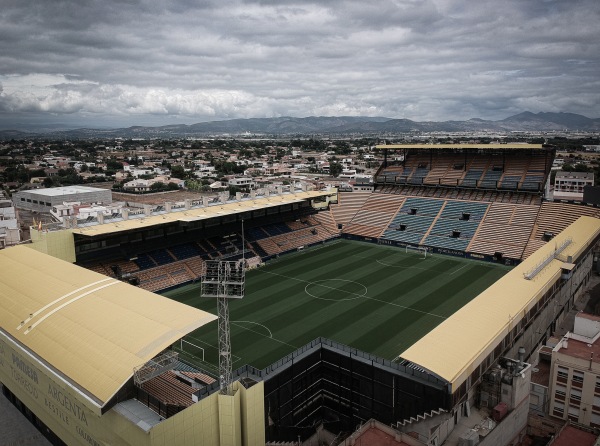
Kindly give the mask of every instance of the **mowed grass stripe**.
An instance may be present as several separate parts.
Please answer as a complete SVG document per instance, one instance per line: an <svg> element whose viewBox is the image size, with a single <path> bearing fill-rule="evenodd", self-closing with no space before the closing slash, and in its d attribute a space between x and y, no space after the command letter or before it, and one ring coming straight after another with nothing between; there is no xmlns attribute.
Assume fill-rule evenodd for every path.
<svg viewBox="0 0 600 446"><path fill-rule="evenodd" d="M423 259L419 253L405 253L402 249L352 241L344 241L313 250L282 257L275 262L247 273L246 298L230 301L230 313L233 354L243 358L235 366L247 363L259 368L263 368L319 336L327 337L342 343L389 359L393 359L443 320L504 274L509 269L481 263L437 255ZM215 299L201 299L198 285L184 289L166 293L176 299L214 313L217 309ZM215 322L196 330L192 336L212 345L217 345L217 324ZM257 326L253 327L252 323L262 324L265 328ZM317 298L306 294L305 288ZM250 321L239 324L234 321ZM273 334L270 339L267 329Z"/></svg>

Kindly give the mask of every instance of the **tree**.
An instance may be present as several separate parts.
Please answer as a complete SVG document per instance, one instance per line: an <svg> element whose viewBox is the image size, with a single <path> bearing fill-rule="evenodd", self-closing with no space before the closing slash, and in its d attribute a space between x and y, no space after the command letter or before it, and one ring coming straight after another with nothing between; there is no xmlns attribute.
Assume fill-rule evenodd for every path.
<svg viewBox="0 0 600 446"><path fill-rule="evenodd" d="M329 171L331 176L336 177L338 177L340 173L341 174L343 170L343 166L340 164L336 162L332 163L330 163Z"/></svg>
<svg viewBox="0 0 600 446"><path fill-rule="evenodd" d="M170 191L174 190L178 190L179 188L179 186L175 183L173 182L169 182L167 185L167 190L171 190Z"/></svg>
<svg viewBox="0 0 600 446"><path fill-rule="evenodd" d="M186 173L183 167L184 166L176 165L171 167L171 175L176 178L181 179L185 179L186 177Z"/></svg>
<svg viewBox="0 0 600 446"><path fill-rule="evenodd" d="M150 185L150 190L154 192L160 191L164 189L165 189L165 184L162 182L156 182Z"/></svg>

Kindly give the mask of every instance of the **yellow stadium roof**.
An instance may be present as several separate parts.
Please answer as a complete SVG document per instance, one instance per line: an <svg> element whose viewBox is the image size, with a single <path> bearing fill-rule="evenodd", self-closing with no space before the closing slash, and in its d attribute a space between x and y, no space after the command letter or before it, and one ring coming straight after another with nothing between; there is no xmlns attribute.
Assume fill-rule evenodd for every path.
<svg viewBox="0 0 600 446"><path fill-rule="evenodd" d="M520 316L530 310L559 277L565 260L571 255L575 260L600 233L600 219L583 216L503 277L405 351L400 356L429 370L451 383L453 392L460 386L479 364L520 320ZM524 274L529 272L546 259L567 239L572 240L557 258L552 260L531 280L524 279Z"/></svg>
<svg viewBox="0 0 600 446"><path fill-rule="evenodd" d="M522 144L518 143L496 144L417 144L412 144L408 143L406 144L401 144L379 145L376 146L377 149L481 149L485 150L500 149L514 150L523 149L536 149L540 150L544 148L542 144Z"/></svg>
<svg viewBox="0 0 600 446"><path fill-rule="evenodd" d="M179 221L184 222L195 221L250 211L300 202L309 199L332 195L332 191L306 191L308 192L291 193L225 203L196 208L140 218L133 218L116 222L101 224L73 229L73 233L89 236L96 236L155 226Z"/></svg>
<svg viewBox="0 0 600 446"><path fill-rule="evenodd" d="M215 315L202 311L44 254L22 245L0 251L0 326L3 331L34 353L86 396L83 403L97 413L133 375L133 368L145 363L186 334L216 319Z"/></svg>

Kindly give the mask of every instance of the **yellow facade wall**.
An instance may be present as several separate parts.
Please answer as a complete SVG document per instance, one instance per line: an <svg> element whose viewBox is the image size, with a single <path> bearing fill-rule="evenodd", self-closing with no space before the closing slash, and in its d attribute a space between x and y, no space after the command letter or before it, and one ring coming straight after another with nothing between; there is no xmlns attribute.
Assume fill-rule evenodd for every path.
<svg viewBox="0 0 600 446"><path fill-rule="evenodd" d="M0 381L18 398L45 424L65 442L70 445L112 445L119 444L118 438L114 433L112 429L108 429L103 417L94 413L80 401L83 396L63 382L49 370L43 368L25 352L0 332Z"/></svg>
<svg viewBox="0 0 600 446"><path fill-rule="evenodd" d="M242 444L247 445L264 445L266 441L265 435L264 383L262 381L247 389L235 382L239 387L242 411L241 415L242 427Z"/></svg>
<svg viewBox="0 0 600 446"><path fill-rule="evenodd" d="M218 394L220 442L220 446L242 446L241 439L241 421L240 398L240 393L239 389L234 389L233 394L231 395Z"/></svg>
<svg viewBox="0 0 600 446"><path fill-rule="evenodd" d="M88 408L81 401L84 396L64 382L50 370L44 367L10 339L0 332L0 381L40 419L44 424L69 445L199 446L261 446L265 444L264 401L264 383L260 382L247 389L237 382L233 383L234 396L226 396L215 393L203 399L177 414L155 425L147 432L112 409L101 416Z"/></svg>
<svg viewBox="0 0 600 446"><path fill-rule="evenodd" d="M48 232L44 230L40 231L32 227L30 229L32 244L26 246L36 250L71 263L75 263L76 259L73 234L71 230L50 231Z"/></svg>

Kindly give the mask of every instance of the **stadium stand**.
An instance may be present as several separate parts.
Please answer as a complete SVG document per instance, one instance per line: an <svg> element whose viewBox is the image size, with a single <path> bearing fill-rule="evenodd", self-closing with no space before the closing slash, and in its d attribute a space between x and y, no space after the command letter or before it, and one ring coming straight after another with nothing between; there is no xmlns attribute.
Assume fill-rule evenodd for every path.
<svg viewBox="0 0 600 446"><path fill-rule="evenodd" d="M356 191L352 192L338 192L338 204L331 204L331 211L337 224L344 225L348 223L356 214L356 213L363 205L372 193L373 192L361 192Z"/></svg>
<svg viewBox="0 0 600 446"><path fill-rule="evenodd" d="M379 237L384 230L389 224L391 220L401 206L404 200L400 197L386 194L371 194L356 214L344 229L345 233L362 236L371 237Z"/></svg>
<svg viewBox="0 0 600 446"><path fill-rule="evenodd" d="M588 216L600 218L600 209L593 207L568 203L550 202L544 202L541 206L539 213L532 230L531 236L524 250L523 256L524 260L553 238L553 236L559 233L581 216Z"/></svg>
<svg viewBox="0 0 600 446"><path fill-rule="evenodd" d="M492 203L480 226L479 230L466 251L488 255L494 255L499 252L505 257L515 259L521 259L525 247L528 241L539 210L539 206L522 205L503 203Z"/></svg>

